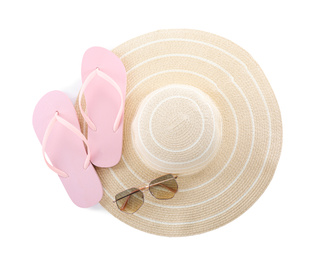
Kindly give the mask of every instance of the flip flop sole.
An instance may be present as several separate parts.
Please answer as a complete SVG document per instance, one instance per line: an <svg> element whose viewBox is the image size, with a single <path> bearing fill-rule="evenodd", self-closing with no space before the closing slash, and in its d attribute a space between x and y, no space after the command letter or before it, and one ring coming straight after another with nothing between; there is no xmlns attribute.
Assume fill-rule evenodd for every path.
<svg viewBox="0 0 327 260"><path fill-rule="evenodd" d="M121 105L120 96L115 88L105 80L99 77L95 77L89 84L90 84L85 90L84 95L86 103L86 110L88 115L97 128L95 131L88 127L88 138L91 154L91 160L94 165L101 167L111 167L115 165L120 161L122 153L123 133L123 115L118 129L115 133L113 130L114 123L118 112ZM82 81L84 82L88 75L93 71L98 68L103 72L110 76L120 87L125 101L127 76L125 68L121 60L113 53L105 48L97 47L92 47L85 52L82 62Z"/></svg>
<svg viewBox="0 0 327 260"><path fill-rule="evenodd" d="M54 126L49 136L45 151L53 166L63 171L69 175L67 178L59 177L69 196L76 205L83 208L92 206L96 204L101 200L103 193L102 185L96 172L92 164L89 165L88 168L84 169L84 163L87 156L83 141L64 126L57 122ZM36 106L33 115L33 126L36 134L41 144L46 130L55 113L58 112L60 117L71 123L78 129L80 128L76 113L72 103L68 97L63 92L57 91L52 91L43 96Z"/></svg>

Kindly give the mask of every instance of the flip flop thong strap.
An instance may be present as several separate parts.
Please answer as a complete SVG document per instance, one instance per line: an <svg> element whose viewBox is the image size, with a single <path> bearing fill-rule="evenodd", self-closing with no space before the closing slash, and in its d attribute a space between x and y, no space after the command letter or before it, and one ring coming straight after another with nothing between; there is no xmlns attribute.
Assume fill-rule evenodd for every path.
<svg viewBox="0 0 327 260"><path fill-rule="evenodd" d="M124 108L124 104L123 95L120 87L119 86L110 76L103 72L98 68L95 69L95 70L90 73L84 82L81 89L79 96L79 107L82 115L84 119L91 129L95 131L96 130L96 126L84 111L81 104L82 98L85 90L89 85L90 82L97 76L101 77L102 78L112 85L117 91L119 93L121 102L119 110L114 123L113 130L115 132L116 132L120 124L122 117Z"/></svg>
<svg viewBox="0 0 327 260"><path fill-rule="evenodd" d="M69 177L69 175L63 171L55 167L51 164L47 160L45 151L48 139L54 126L57 121L73 133L83 141L86 145L87 151L87 155L86 159L84 163L84 169L88 168L90 164L90 154L89 149L88 142L84 135L76 127L66 120L59 116L59 112L56 112L52 119L50 121L45 132L44 137L42 143L42 151L44 159L49 168L55 172L60 176L65 178Z"/></svg>

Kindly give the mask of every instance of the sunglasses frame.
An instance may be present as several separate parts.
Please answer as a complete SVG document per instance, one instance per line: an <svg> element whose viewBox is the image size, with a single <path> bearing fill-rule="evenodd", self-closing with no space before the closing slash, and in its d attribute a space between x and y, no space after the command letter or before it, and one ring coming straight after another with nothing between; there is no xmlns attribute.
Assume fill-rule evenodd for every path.
<svg viewBox="0 0 327 260"><path fill-rule="evenodd" d="M163 175L149 182L149 183L150 184L140 188L133 188L136 189L136 190L122 197L117 200L116 199L112 202L115 203L120 211L125 213L128 214L133 214L136 212L143 206L144 202L144 192L145 190L149 190L150 194L155 198L159 200L166 200L174 198L174 197L178 190L178 184L176 181L177 187L177 189L173 197L165 199L160 199L154 196L150 190L150 187L155 186L161 183L171 180L172 179L168 179L164 180L152 185L150 185L153 181L159 178L170 175L173 177L171 178L176 180L178 177L171 174L165 174L167 175ZM138 209L132 213L126 212L120 209L117 203L117 201L132 195L141 191L143 194L143 199L142 203ZM119 193L116 194L116 195L117 196ZM131 187L130 189L132 189ZM124 192L123 190L122 192Z"/></svg>

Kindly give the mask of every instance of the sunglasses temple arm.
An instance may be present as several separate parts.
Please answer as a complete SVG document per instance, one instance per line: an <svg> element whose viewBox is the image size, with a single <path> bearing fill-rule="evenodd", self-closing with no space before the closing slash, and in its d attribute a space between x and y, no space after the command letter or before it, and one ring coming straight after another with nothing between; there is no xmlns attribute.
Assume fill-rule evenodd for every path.
<svg viewBox="0 0 327 260"><path fill-rule="evenodd" d="M114 200L113 203L117 202L117 201L132 195L137 192L139 192L141 189L134 191L122 197L117 200Z"/></svg>
<svg viewBox="0 0 327 260"><path fill-rule="evenodd" d="M167 181L172 180L172 179L166 179L168 180L164 180L160 182L156 183L152 185L150 185L146 188L149 188L153 186L159 185L163 185L161 184ZM173 179L178 179L177 178L177 176L174 176Z"/></svg>
<svg viewBox="0 0 327 260"><path fill-rule="evenodd" d="M166 188L172 192L176 193L176 191L169 187L163 184L160 183L156 184L162 186Z"/></svg>
<svg viewBox="0 0 327 260"><path fill-rule="evenodd" d="M128 197L125 202L122 208L119 209L123 211L124 210L125 210L126 207L129 200L131 196L132 195L128 196Z"/></svg>

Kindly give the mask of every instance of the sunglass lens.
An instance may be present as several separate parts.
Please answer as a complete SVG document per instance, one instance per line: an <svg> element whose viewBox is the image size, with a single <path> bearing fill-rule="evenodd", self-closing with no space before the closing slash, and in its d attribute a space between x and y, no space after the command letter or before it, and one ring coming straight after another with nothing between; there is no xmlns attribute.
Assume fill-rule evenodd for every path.
<svg viewBox="0 0 327 260"><path fill-rule="evenodd" d="M169 199L173 198L178 189L178 185L173 175L169 174L160 177L152 181L149 185L149 190L154 197L164 200L165 199Z"/></svg>
<svg viewBox="0 0 327 260"><path fill-rule="evenodd" d="M144 197L142 192L138 189L136 188L132 188L119 193L115 196L116 203L119 209L124 212L129 213L133 213L137 211L142 205L144 201Z"/></svg>

